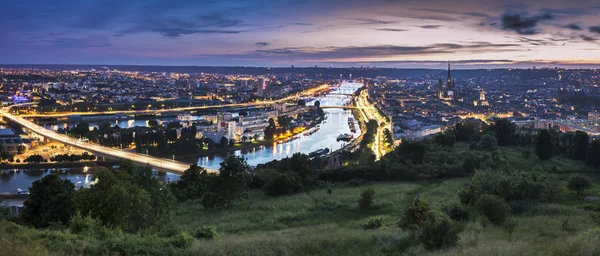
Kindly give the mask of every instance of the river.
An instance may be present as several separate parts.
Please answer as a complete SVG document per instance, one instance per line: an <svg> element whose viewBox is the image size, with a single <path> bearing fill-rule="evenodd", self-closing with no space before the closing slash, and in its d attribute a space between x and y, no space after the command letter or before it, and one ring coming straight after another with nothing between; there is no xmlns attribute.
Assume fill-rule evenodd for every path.
<svg viewBox="0 0 600 256"><path fill-rule="evenodd" d="M314 133L285 143L263 146L252 149L240 150L232 152L236 155L245 157L250 165L254 166L258 164L289 157L295 153L302 153L307 154L319 149L328 148L336 150L348 142L337 141L337 137L342 133L351 133L348 123L348 118L352 116L352 111L335 108L325 108L326 120L320 124L319 130ZM3 174L0 178L0 192L12 192L18 188L27 189L32 182L50 173L50 171L36 172L30 172L11 170L0 170ZM322 106L342 106L350 100L350 96L339 94L350 94L357 90L362 85L349 83L345 83L339 88L324 96L308 100L307 104L311 105L318 100ZM93 175L79 171L66 171L58 172L59 176L69 179L79 187L88 187ZM202 166L217 169L226 156L216 155L197 158L197 163ZM147 126L147 120L113 120L112 122L122 127ZM164 181L174 181L179 179L178 175L170 174L156 177ZM45 128L52 129L75 125L72 123L46 125ZM360 134L360 128L357 124L357 131L353 134L356 139ZM90 126L96 127L100 122L90 122Z"/></svg>

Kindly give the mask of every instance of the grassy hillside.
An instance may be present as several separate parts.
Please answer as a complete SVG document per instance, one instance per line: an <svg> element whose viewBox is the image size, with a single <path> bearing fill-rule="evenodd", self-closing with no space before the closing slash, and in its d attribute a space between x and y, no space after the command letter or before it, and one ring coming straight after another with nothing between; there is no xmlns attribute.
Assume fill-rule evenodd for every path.
<svg viewBox="0 0 600 256"><path fill-rule="evenodd" d="M515 168L523 170L537 170L556 173L561 177L557 199L552 203L531 203L530 207L522 213L512 214L507 221L497 227L471 208L469 220L459 223L461 229L458 245L447 250L427 251L409 233L398 228L396 224L405 210L418 195L421 200L428 202L434 211L443 211L444 207L459 202L457 193L470 178L449 179L444 181L368 183L353 182L334 184L290 196L270 197L257 190L251 191L246 199L236 202L233 206L224 209L206 210L196 202L180 203L165 228L159 228L159 232L144 232L135 235L106 231L92 235L72 234L67 228L61 231L35 230L4 221L0 222L0 247L3 255L55 255L158 254L203 255L447 255L600 255L600 229L590 216L597 204L583 201L584 196L600 196L600 185L596 185L579 195L566 189L566 178L569 173L578 172L589 173L595 170L580 162L560 157L545 161L538 160L533 153L528 157L524 154L525 148L500 148L498 154ZM199 227L208 225L215 226L220 236L217 240L191 240L188 246L179 247L175 246L179 240L159 234L184 232L190 234ZM357 199L364 188L373 188L375 192L375 206L367 210L360 210L357 205ZM383 217L383 227L373 230L363 230L364 223L375 217ZM459 143L454 149L469 147Z"/></svg>

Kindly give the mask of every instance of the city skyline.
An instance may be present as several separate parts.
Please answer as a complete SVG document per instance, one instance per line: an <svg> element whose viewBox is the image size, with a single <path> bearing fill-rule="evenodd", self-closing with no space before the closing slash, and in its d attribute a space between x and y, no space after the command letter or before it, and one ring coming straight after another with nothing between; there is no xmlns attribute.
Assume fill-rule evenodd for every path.
<svg viewBox="0 0 600 256"><path fill-rule="evenodd" d="M457 68L465 68L554 66L594 68L600 66L600 19L595 15L600 9L600 5L591 1L518 1L506 0L487 3L471 0L456 2L432 0L420 1L284 1L274 3L270 1L63 1L49 5L44 1L5 1L0 4L5 13L0 19L0 64L84 64L139 65L258 66L329 66L338 67L365 66L415 68L443 68L449 61Z"/></svg>

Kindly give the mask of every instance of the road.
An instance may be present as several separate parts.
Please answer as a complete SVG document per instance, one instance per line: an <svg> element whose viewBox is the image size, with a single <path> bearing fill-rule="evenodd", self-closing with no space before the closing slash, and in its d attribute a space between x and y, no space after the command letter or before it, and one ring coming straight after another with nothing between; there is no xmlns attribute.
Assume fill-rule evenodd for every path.
<svg viewBox="0 0 600 256"><path fill-rule="evenodd" d="M383 140L385 140L384 135L384 130L388 124L385 120L380 114L377 110L376 107L367 100L367 90L363 90L357 98L356 97L357 106L361 111L361 115L367 123L370 120L376 120L378 125L377 133L375 134L375 138L371 146L371 148L374 153L377 160L387 153Z"/></svg>
<svg viewBox="0 0 600 256"><path fill-rule="evenodd" d="M137 153L128 152L123 150L106 147L72 138L44 128L22 117L13 115L9 113L10 107L4 107L0 112L3 117L11 120L19 124L33 132L47 138L75 147L80 148L98 155L103 155L121 159L129 160L142 165L149 165L156 169L162 170L176 174L181 174L189 168L190 164L177 161L173 161L169 159L160 158ZM210 172L218 172L218 170L206 169Z"/></svg>

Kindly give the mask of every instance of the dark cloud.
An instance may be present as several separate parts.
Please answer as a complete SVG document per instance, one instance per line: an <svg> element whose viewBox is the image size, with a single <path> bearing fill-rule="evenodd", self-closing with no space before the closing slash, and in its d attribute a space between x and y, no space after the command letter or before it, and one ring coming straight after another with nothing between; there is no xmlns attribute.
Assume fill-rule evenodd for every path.
<svg viewBox="0 0 600 256"><path fill-rule="evenodd" d="M289 25L298 26L313 26L313 24L311 23L296 22L294 22L296 23L292 23Z"/></svg>
<svg viewBox="0 0 600 256"><path fill-rule="evenodd" d="M503 51L513 51L518 49L522 45L516 44L496 44L488 42L472 42L467 44L436 44L421 46L380 45L360 47L337 47L333 46L321 48L311 47L291 47L270 49L258 50L244 54L238 55L236 57L249 58L262 58L266 59L279 58L284 59L293 58L297 60L337 59L374 58L396 56L419 56L446 53L467 53L491 50L498 52Z"/></svg>
<svg viewBox="0 0 600 256"><path fill-rule="evenodd" d="M256 45L262 47L267 46L270 44L266 42L257 42Z"/></svg>
<svg viewBox="0 0 600 256"><path fill-rule="evenodd" d="M503 29L508 30L514 31L522 35L531 35L539 33L537 26L539 22L546 20L550 20L555 18L549 13L544 13L532 16L527 15L529 14L509 13L504 13L501 18L501 24Z"/></svg>
<svg viewBox="0 0 600 256"><path fill-rule="evenodd" d="M589 31L595 33L600 34L600 26L591 26L593 27L589 27Z"/></svg>
<svg viewBox="0 0 600 256"><path fill-rule="evenodd" d="M376 19L364 18L354 18L350 20L360 22L354 25L385 25L398 23L396 21L380 20Z"/></svg>
<svg viewBox="0 0 600 256"><path fill-rule="evenodd" d="M534 39L526 37L517 37L516 39L520 41L521 42L526 43L530 45L537 46L547 46L556 45L552 42L550 42L546 40L538 39Z"/></svg>
<svg viewBox="0 0 600 256"><path fill-rule="evenodd" d="M63 49L68 48L83 48L102 47L106 47L111 45L109 42L107 37L99 37L77 38L64 37L60 38L44 40L42 42L50 44L51 47Z"/></svg>
<svg viewBox="0 0 600 256"><path fill-rule="evenodd" d="M242 20L231 17L223 13L213 12L199 15L197 17L189 19L179 18L147 17L149 18L141 20L135 26L119 32L126 34L131 34L145 32L155 32L169 38L177 38L183 35L198 34L235 34L249 31L245 30L239 29L243 24Z"/></svg>
<svg viewBox="0 0 600 256"><path fill-rule="evenodd" d="M588 42L593 42L597 40L596 38L591 37L584 35L583 36L582 34L581 39Z"/></svg>
<svg viewBox="0 0 600 256"><path fill-rule="evenodd" d="M418 27L421 27L419 28L428 29L436 29L442 27L442 25L423 25Z"/></svg>
<svg viewBox="0 0 600 256"><path fill-rule="evenodd" d="M576 30L578 31L582 30L581 26L580 26L576 24L572 23L567 25L564 27L572 30Z"/></svg>
<svg viewBox="0 0 600 256"><path fill-rule="evenodd" d="M391 32L404 32L409 30L406 29L402 29L386 28L375 28L374 30L382 31Z"/></svg>

